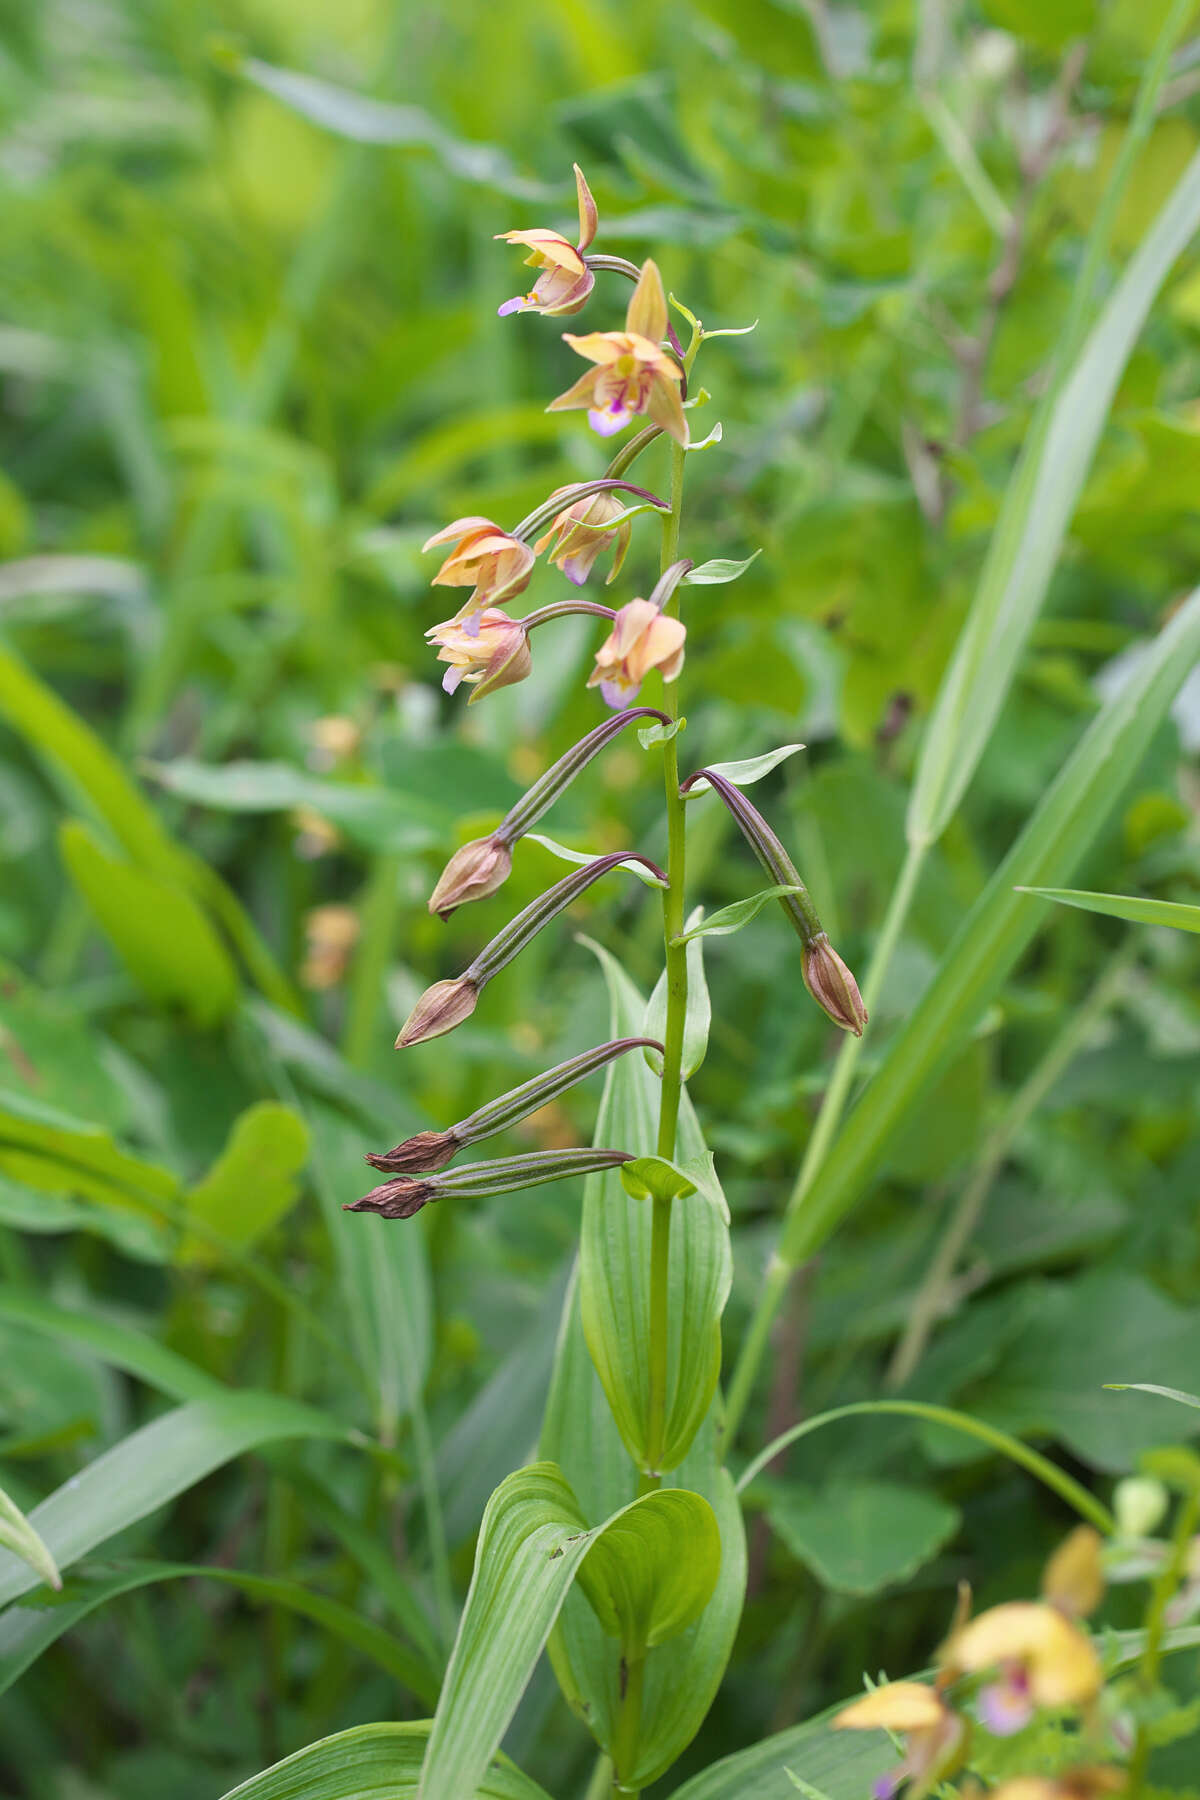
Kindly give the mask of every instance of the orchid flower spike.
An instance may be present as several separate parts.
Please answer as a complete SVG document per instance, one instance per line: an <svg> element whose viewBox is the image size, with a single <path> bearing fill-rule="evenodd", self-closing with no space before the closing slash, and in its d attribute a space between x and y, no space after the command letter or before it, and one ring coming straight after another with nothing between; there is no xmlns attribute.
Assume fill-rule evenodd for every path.
<svg viewBox="0 0 1200 1800"><path fill-rule="evenodd" d="M532 660L527 633L521 622L514 620L500 608L489 608L476 620L476 631L470 631L470 622L446 621L430 629L426 637L439 647L438 660L449 664L442 683L444 690L452 695L463 681L474 687L469 704L500 688L524 680L531 672Z"/></svg>
<svg viewBox="0 0 1200 1800"><path fill-rule="evenodd" d="M600 686L603 699L613 709L625 708L637 695L645 676L653 669L659 669L665 682L676 680L683 666L686 629L680 620L664 615L649 599L635 598L617 611L610 634L596 654L595 667L588 681L588 687Z"/></svg>
<svg viewBox="0 0 1200 1800"><path fill-rule="evenodd" d="M591 494L575 500L555 517L549 529L534 545L535 553L539 556L553 543L549 558L575 586L583 585L596 559L605 548L614 548L615 554L606 585L617 576L628 550L632 534L632 522L627 520L612 528L608 528L626 509L622 498L611 490ZM550 498L569 492L569 488L559 488Z"/></svg>
<svg viewBox="0 0 1200 1800"><path fill-rule="evenodd" d="M665 290L656 263L646 260L628 307L624 332L595 332L582 336L564 334L565 341L579 354L596 365L549 405L548 411L588 408L589 423L601 436L613 435L637 416L646 414L681 445L689 444L689 430L682 400L683 371L678 362L661 348L668 324Z"/></svg>
<svg viewBox="0 0 1200 1800"><path fill-rule="evenodd" d="M880 1778L872 1789L873 1800L890 1800L906 1782L912 1784L908 1789L909 1800L918 1800L960 1764L967 1740L967 1725L946 1703L936 1688L912 1681L899 1681L879 1686L838 1713L833 1720L834 1729L883 1729L904 1735L904 1759Z"/></svg>
<svg viewBox="0 0 1200 1800"><path fill-rule="evenodd" d="M477 636L481 617L487 608L520 594L527 587L537 557L531 546L479 515L457 519L429 538L422 547L423 552L447 544L454 546L433 579L431 585L468 586L474 590L455 616L455 622L464 621L467 634Z"/></svg>
<svg viewBox="0 0 1200 1800"><path fill-rule="evenodd" d="M531 290L527 294L515 296L498 307L499 317L528 310L555 317L580 311L592 291L595 278L583 254L594 239L598 222L597 208L581 169L575 164L579 219L579 240L573 248L560 234L544 228L511 231L496 235L499 240L526 246L530 251L525 264L541 271Z"/></svg>

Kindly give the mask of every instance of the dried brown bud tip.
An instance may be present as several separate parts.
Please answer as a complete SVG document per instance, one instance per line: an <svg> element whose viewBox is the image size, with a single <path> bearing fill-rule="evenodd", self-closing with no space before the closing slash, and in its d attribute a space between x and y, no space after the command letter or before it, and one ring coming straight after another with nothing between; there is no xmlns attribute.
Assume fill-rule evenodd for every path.
<svg viewBox="0 0 1200 1800"><path fill-rule="evenodd" d="M826 932L820 931L804 946L802 957L803 979L811 995L835 1024L861 1038L868 1018L856 981L851 971L832 946Z"/></svg>
<svg viewBox="0 0 1200 1800"><path fill-rule="evenodd" d="M386 1153L365 1153L365 1161L375 1168L389 1174L426 1174L440 1171L451 1161L461 1146L453 1131L436 1131L428 1130L419 1133L402 1142Z"/></svg>
<svg viewBox="0 0 1200 1800"><path fill-rule="evenodd" d="M426 990L420 997L396 1039L396 1048L406 1047L451 1031L473 1012L478 998L478 987L472 979L465 975L457 978L439 981Z"/></svg>
<svg viewBox="0 0 1200 1800"><path fill-rule="evenodd" d="M429 911L446 921L461 904L487 897L496 892L506 880L512 868L511 847L494 834L463 845L451 858L439 879L428 902Z"/></svg>
<svg viewBox="0 0 1200 1800"><path fill-rule="evenodd" d="M398 1178L382 1184L357 1201L343 1205L345 1211L373 1213L388 1219L406 1219L412 1217L426 1204L439 1198L436 1185L431 1182Z"/></svg>

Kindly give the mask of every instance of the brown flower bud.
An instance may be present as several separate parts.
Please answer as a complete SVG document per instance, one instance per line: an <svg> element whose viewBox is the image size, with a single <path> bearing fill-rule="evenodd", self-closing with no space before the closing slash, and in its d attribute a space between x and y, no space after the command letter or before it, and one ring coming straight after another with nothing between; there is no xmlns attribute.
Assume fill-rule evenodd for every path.
<svg viewBox="0 0 1200 1800"><path fill-rule="evenodd" d="M441 1131L427 1130L414 1135L386 1153L365 1153L365 1159L372 1167L389 1174L433 1173L442 1169L451 1161L462 1145L453 1130Z"/></svg>
<svg viewBox="0 0 1200 1800"><path fill-rule="evenodd" d="M820 931L803 947L802 958L803 979L811 995L836 1025L861 1037L868 1018L856 981L851 971L832 946L826 932Z"/></svg>
<svg viewBox="0 0 1200 1800"><path fill-rule="evenodd" d="M443 1034L453 1029L473 1013L478 997L478 986L469 976L437 981L421 995L396 1039L396 1048L406 1047Z"/></svg>
<svg viewBox="0 0 1200 1800"><path fill-rule="evenodd" d="M406 1219L415 1215L424 1205L438 1198L438 1192L434 1182L397 1178L382 1184L360 1199L343 1207L345 1211L374 1213L388 1219Z"/></svg>
<svg viewBox="0 0 1200 1800"><path fill-rule="evenodd" d="M466 843L453 855L442 873L428 902L429 911L446 921L461 904L487 897L497 891L507 878L512 868L512 853L510 845L493 835Z"/></svg>

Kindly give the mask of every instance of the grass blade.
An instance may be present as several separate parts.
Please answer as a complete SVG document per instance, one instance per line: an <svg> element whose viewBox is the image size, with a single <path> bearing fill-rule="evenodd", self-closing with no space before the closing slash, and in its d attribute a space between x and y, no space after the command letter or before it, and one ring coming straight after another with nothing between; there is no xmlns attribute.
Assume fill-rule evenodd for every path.
<svg viewBox="0 0 1200 1800"><path fill-rule="evenodd" d="M1141 244L1072 366L1039 409L1018 469L1008 487L971 611L940 688L923 742L908 814L907 833L914 844L932 843L941 836L963 797L989 739L1043 600L1119 381L1149 311L1172 266L1200 226L1200 156L1194 156Z"/></svg>
<svg viewBox="0 0 1200 1800"><path fill-rule="evenodd" d="M280 1439L300 1437L346 1440L346 1430L329 1416L296 1402L268 1394L230 1394L184 1405L132 1433L96 1459L32 1511L30 1520L59 1564L66 1567L121 1530L143 1518L234 1457ZM38 1576L10 1552L0 1552L0 1606L16 1599L38 1585Z"/></svg>
<svg viewBox="0 0 1200 1800"><path fill-rule="evenodd" d="M1129 896L1093 893L1077 890L1027 887L1020 890L1031 895L1097 914L1118 918L1131 923L1154 926L1164 926L1191 932L1200 932L1200 906Z"/></svg>
<svg viewBox="0 0 1200 1800"><path fill-rule="evenodd" d="M1176 613L1140 662L1125 687L1097 715L963 924L936 977L890 1047L881 1068L865 1090L835 1146L785 1228L781 1254L795 1266L823 1244L862 1193L894 1133L981 1016L1044 921L1021 887L1054 884L1069 874L1099 834L1200 652L1200 592L1197 588Z"/></svg>

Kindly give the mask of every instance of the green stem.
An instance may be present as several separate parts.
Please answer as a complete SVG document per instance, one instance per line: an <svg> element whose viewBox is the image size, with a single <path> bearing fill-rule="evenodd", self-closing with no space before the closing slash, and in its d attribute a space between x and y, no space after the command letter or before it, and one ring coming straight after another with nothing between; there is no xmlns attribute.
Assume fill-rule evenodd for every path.
<svg viewBox="0 0 1200 1800"><path fill-rule="evenodd" d="M608 1800L613 1786L613 1764L605 1753L601 1752L596 1761L584 1800Z"/></svg>
<svg viewBox="0 0 1200 1800"><path fill-rule="evenodd" d="M1190 1547L1200 1516L1200 1491L1193 1491L1182 1501L1173 1534L1172 1551L1154 1585L1147 1615L1144 1647L1140 1661L1139 1684L1146 1695L1152 1694L1157 1684L1163 1651L1168 1607L1185 1574ZM1127 1800L1142 1800L1153 1746L1145 1722L1139 1725L1129 1768Z"/></svg>
<svg viewBox="0 0 1200 1800"><path fill-rule="evenodd" d="M674 1155L682 1087L683 1040L688 998L686 946L677 941L683 932L686 853L685 804L680 793L676 735L662 746L668 834L668 888L662 893L667 997L663 1068L657 1137L657 1154L668 1159ZM654 1199L652 1212L647 1360L648 1380L645 1468L640 1472L642 1492L658 1486L665 1443L667 1413L671 1199ZM660 571L664 574L678 559L686 450L681 444L672 443L669 513L663 519ZM677 685L663 683L663 707L673 722L679 718ZM696 327L685 358L685 372L689 370L702 336ZM679 591L677 586L664 605L664 614L679 616Z"/></svg>
<svg viewBox="0 0 1200 1800"><path fill-rule="evenodd" d="M755 1312L752 1317L733 1376L726 1405L726 1442L732 1445L753 1387L774 1320L796 1263L778 1251L771 1258ZM844 1034L834 1070L785 1211L784 1226L799 1211L819 1169L830 1150L847 1103L864 1040ZM868 1013L874 1012L901 933L909 913L929 846L911 842L874 949L862 991Z"/></svg>
<svg viewBox="0 0 1200 1800"><path fill-rule="evenodd" d="M868 1415L909 1416L956 1430L985 1442L1033 1474L1106 1537L1115 1531L1115 1521L1107 1508L1072 1477L1025 1444L997 1428L955 1410L930 1403L897 1399L850 1403L796 1424L771 1442L750 1463L737 1481L737 1492L745 1491L761 1471L790 1445L823 1426L846 1418Z"/></svg>
<svg viewBox="0 0 1200 1800"><path fill-rule="evenodd" d="M641 1722L646 1652L644 1647L626 1647L623 1656L624 1690L613 1739L613 1792L637 1799L638 1790L628 1787L622 1779L622 1772L635 1766Z"/></svg>

